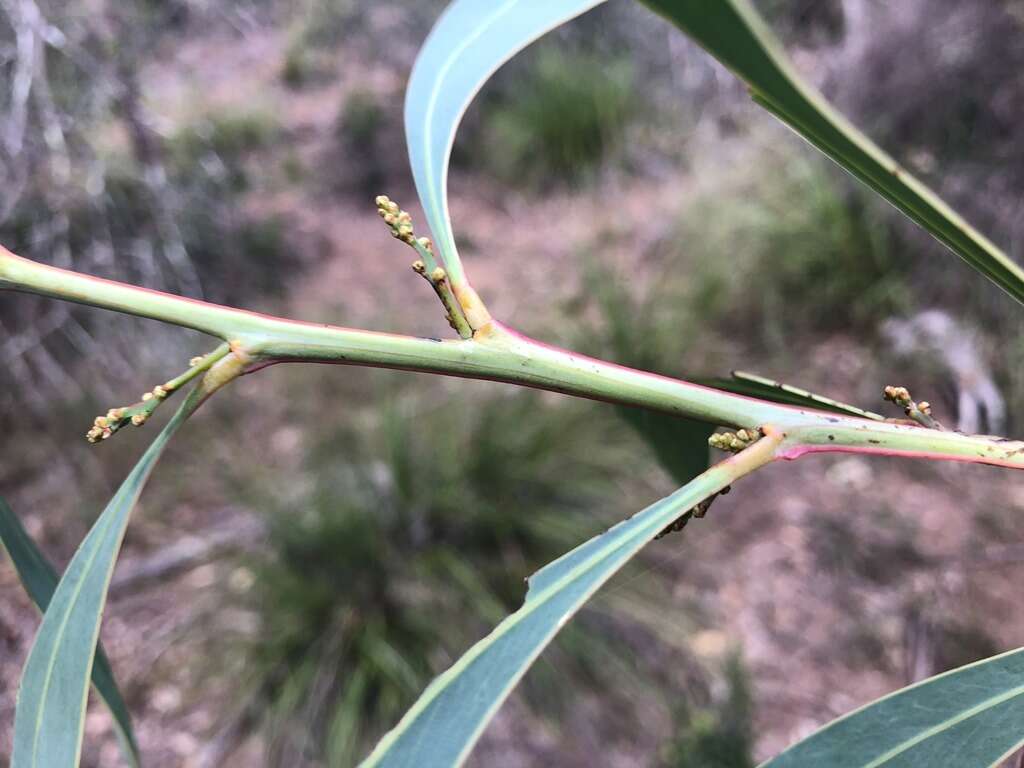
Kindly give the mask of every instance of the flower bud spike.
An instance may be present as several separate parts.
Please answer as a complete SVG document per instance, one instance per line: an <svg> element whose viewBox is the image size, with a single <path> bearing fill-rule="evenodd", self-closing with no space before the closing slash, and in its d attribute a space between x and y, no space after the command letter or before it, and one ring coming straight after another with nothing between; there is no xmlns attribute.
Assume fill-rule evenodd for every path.
<svg viewBox="0 0 1024 768"><path fill-rule="evenodd" d="M737 453L748 447L761 438L762 434L760 430L753 428L741 429L736 433L727 432L714 434L709 438L708 442L711 447L724 451Z"/></svg>
<svg viewBox="0 0 1024 768"><path fill-rule="evenodd" d="M89 443L96 443L108 439L126 425L142 426L165 399L193 379L209 370L214 364L226 356L231 350L228 344L223 344L208 355L192 358L189 362L189 368L182 374L143 394L139 402L129 406L112 408L108 410L105 416L99 416L94 419L92 428L85 434Z"/></svg>
<svg viewBox="0 0 1024 768"><path fill-rule="evenodd" d="M438 264L434 253L432 241L427 237L416 237L411 215L385 195L375 197L378 213L389 227L393 236L411 246L417 253L419 257L412 265L413 270L428 280L444 307L449 325L464 339L471 338L474 330L467 319L466 314L456 296L448 278L446 270Z"/></svg>
<svg viewBox="0 0 1024 768"><path fill-rule="evenodd" d="M932 416L932 405L926 401L915 403L907 387L895 386L886 386L883 391L883 399L892 402L903 409L906 416L912 421L926 428L941 430L945 428Z"/></svg>

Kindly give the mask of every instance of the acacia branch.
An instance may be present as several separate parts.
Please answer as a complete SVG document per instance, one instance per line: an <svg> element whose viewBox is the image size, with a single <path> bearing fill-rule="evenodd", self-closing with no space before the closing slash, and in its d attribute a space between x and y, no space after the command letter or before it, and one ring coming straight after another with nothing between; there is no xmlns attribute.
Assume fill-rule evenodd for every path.
<svg viewBox="0 0 1024 768"><path fill-rule="evenodd" d="M831 451L881 454L969 462L1024 469L1024 442L926 429L922 427L839 415L759 400L601 361L538 342L493 321L466 339L442 341L297 321L235 309L76 273L26 260L0 248L0 289L29 292L149 318L201 331L226 340L244 361L246 373L283 362L315 362L390 368L504 382L619 404L635 406L739 429L773 429L782 437L774 457L792 460L808 453Z"/></svg>

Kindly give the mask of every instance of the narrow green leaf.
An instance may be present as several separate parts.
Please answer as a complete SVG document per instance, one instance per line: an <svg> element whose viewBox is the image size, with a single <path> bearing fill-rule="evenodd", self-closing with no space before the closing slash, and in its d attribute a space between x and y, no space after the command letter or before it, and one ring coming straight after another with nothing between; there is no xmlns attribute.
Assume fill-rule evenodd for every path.
<svg viewBox="0 0 1024 768"><path fill-rule="evenodd" d="M764 400L865 418L878 421L885 421L885 416L787 384L751 373L733 370L731 379L710 379L699 382L711 387Z"/></svg>
<svg viewBox="0 0 1024 768"><path fill-rule="evenodd" d="M108 586L130 514L155 464L171 437L198 405L197 390L192 393L149 447L95 523L77 551L58 585L44 616L23 671L15 718L12 768L76 768L79 764L89 682Z"/></svg>
<svg viewBox="0 0 1024 768"><path fill-rule="evenodd" d="M1024 742L1024 649L1018 649L952 671L900 690L834 721L801 742L764 764L763 768L927 768L935 766L967 766L974 768L998 765Z"/></svg>
<svg viewBox="0 0 1024 768"><path fill-rule="evenodd" d="M447 196L447 172L456 130L469 103L492 73L519 51L549 30L599 4L605 0L455 0L442 15L419 52L406 92L405 111L406 138L417 190L437 246L452 280L457 283L462 282L463 274L451 227Z"/></svg>
<svg viewBox="0 0 1024 768"><path fill-rule="evenodd" d="M748 85L754 99L841 166L877 192L950 249L1016 299L1024 303L1024 271L995 245L967 223L934 193L886 154L835 110L812 88L801 80L748 0L641 0L647 5L673 22L730 69Z"/></svg>
<svg viewBox="0 0 1024 768"><path fill-rule="evenodd" d="M523 606L503 621L491 634L477 643L453 666L432 683L413 707L389 734L380 742L363 765L393 768L446 768L463 763L484 728L505 698L550 640L593 593L666 526L733 480L738 472L727 464L716 465L671 495L589 541L534 574Z"/></svg>
<svg viewBox="0 0 1024 768"><path fill-rule="evenodd" d="M0 544L7 552L29 596L42 612L46 611L59 580L57 573L32 540L4 499L0 497ZM92 672L92 683L111 712L125 758L133 768L140 766L140 757L131 724L129 712L117 685L108 659L101 645L96 649L96 657Z"/></svg>

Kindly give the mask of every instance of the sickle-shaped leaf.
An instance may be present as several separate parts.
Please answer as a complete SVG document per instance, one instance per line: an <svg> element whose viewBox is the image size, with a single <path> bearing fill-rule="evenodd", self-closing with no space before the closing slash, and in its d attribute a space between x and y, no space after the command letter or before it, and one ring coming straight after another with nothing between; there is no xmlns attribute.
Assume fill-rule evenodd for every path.
<svg viewBox="0 0 1024 768"><path fill-rule="evenodd" d="M482 731L504 699L555 634L598 589L656 535L704 499L719 491L741 473L729 461L716 465L679 490L554 561L531 577L525 602L520 609L505 619L492 633L472 647L456 664L434 681L396 727L384 737L363 765L391 768L446 768L462 764Z"/></svg>
<svg viewBox="0 0 1024 768"><path fill-rule="evenodd" d="M541 35L604 1L595 0L455 0L442 15L419 52L406 92L405 109L406 138L416 186L428 223L452 281L463 282L463 274L450 223L447 196L447 177L449 161L456 130L471 100L495 70Z"/></svg>
<svg viewBox="0 0 1024 768"><path fill-rule="evenodd" d="M89 681L110 579L131 512L154 466L171 437L199 404L198 390L194 390L142 456L79 547L52 597L23 670L15 717L13 754L11 768L76 768L79 764Z"/></svg>
<svg viewBox="0 0 1024 768"><path fill-rule="evenodd" d="M0 497L0 543L7 552L27 593L40 610L45 613L59 580L57 573L26 532L19 519ZM112 668L101 644L96 651L96 656L92 671L92 683L112 714L119 741L125 758L133 768L140 766L140 758L132 727L129 713L115 680Z"/></svg>
<svg viewBox="0 0 1024 768"><path fill-rule="evenodd" d="M930 768L934 766L968 766L975 768L998 765L1024 742L1024 649L1018 649L952 671L900 690L832 722L806 739L764 764L763 768Z"/></svg>
<svg viewBox="0 0 1024 768"><path fill-rule="evenodd" d="M841 166L877 192L954 252L1020 302L1024 302L1024 271L995 245L966 222L934 193L886 154L835 110L812 88L801 80L748 0L641 0L647 5L673 22L729 68L749 86L754 99Z"/></svg>

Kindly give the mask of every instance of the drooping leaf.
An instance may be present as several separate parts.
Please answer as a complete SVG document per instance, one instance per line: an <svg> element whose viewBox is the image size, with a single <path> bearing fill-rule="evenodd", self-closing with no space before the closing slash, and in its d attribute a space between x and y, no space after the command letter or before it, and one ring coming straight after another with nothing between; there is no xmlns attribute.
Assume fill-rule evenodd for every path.
<svg viewBox="0 0 1024 768"><path fill-rule="evenodd" d="M41 611L45 613L59 580L57 573L32 540L4 499L0 498L0 544L7 552L29 596ZM124 756L133 768L139 768L140 759L127 707L116 683L111 665L101 645L96 650L96 657L92 671L92 683L112 714Z"/></svg>
<svg viewBox="0 0 1024 768"><path fill-rule="evenodd" d="M393 768L446 768L461 764L504 699L551 639L594 592L634 556L654 536L701 501L722 489L737 474L725 464L718 464L699 476L686 486L561 557L532 576L524 605L504 620L491 634L477 643L454 665L431 684L398 725L382 739L363 765Z"/></svg>
<svg viewBox="0 0 1024 768"><path fill-rule="evenodd" d="M934 193L885 153L834 109L811 87L802 81L769 31L748 0L640 0L673 22L730 69L747 84L754 99L842 167L880 194L978 271L985 275L1017 300L1024 303L1024 271L995 245L972 227Z"/></svg>
<svg viewBox="0 0 1024 768"><path fill-rule="evenodd" d="M998 765L1024 742L1024 650L1018 649L937 676L898 691L834 721L765 764L762 768L930 768L934 766L967 766L974 768Z"/></svg>
<svg viewBox="0 0 1024 768"><path fill-rule="evenodd" d="M23 670L15 717L12 768L75 768L79 765L89 682L109 583L130 514L154 466L169 440L198 404L195 390L151 444L97 520L75 554L52 596Z"/></svg>
<svg viewBox="0 0 1024 768"><path fill-rule="evenodd" d="M823 410L880 421L885 421L884 416L787 384L751 373L740 371L733 371L730 379L711 379L700 381L704 385L738 394L788 405Z"/></svg>
<svg viewBox="0 0 1024 768"><path fill-rule="evenodd" d="M517 53L546 32L598 5L605 0L455 0L439 19L419 52L406 92L405 109L406 139L417 190L437 246L453 282L462 282L463 275L448 213L447 178L449 161L456 130L470 101L495 70Z"/></svg>

